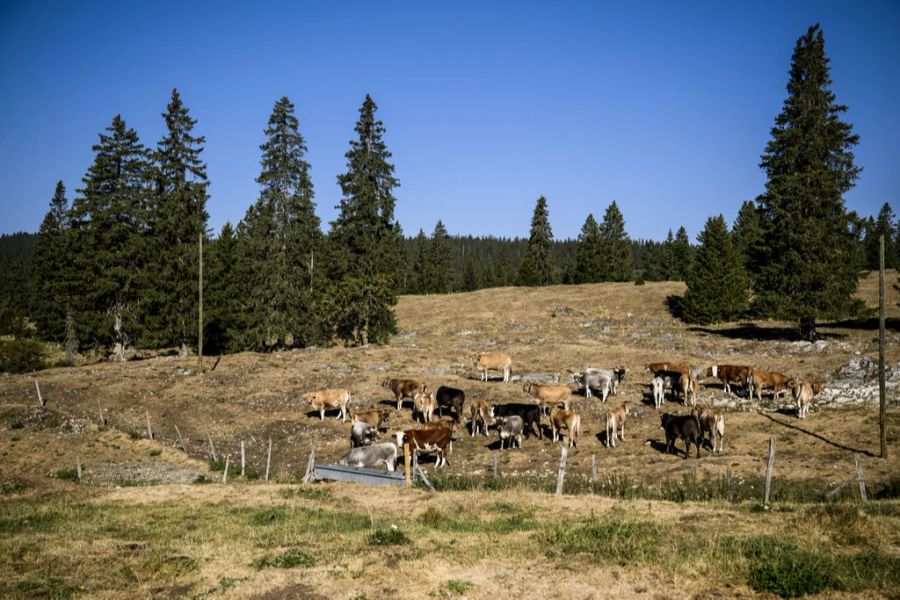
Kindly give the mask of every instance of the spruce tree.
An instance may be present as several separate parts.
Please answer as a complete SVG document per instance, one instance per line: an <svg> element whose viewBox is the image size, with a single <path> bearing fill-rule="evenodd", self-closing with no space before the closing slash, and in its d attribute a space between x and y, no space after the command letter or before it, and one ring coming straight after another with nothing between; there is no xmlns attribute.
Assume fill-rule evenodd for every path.
<svg viewBox="0 0 900 600"><path fill-rule="evenodd" d="M602 260L605 266L603 276L603 281L626 281L631 280L633 259L631 242L625 230L624 218L615 201L613 201L606 210L603 221L599 227L599 233L602 241L601 248Z"/></svg>
<svg viewBox="0 0 900 600"><path fill-rule="evenodd" d="M723 215L708 218L704 229L698 236L699 245L686 280L687 288L682 304L684 320L690 323L708 324L723 321L730 321L740 317L747 308L748 296L748 283L746 273L737 250L733 245Z"/></svg>
<svg viewBox="0 0 900 600"><path fill-rule="evenodd" d="M671 230L669 228L666 239L661 245L658 259L659 261L661 274L664 281L672 281L678 279L678 268L675 261L674 251L675 239Z"/></svg>
<svg viewBox="0 0 900 600"><path fill-rule="evenodd" d="M331 324L333 334L348 342L366 344L370 342L383 343L397 330L393 307L400 282L397 275L405 270L402 231L394 216L395 201L393 190L400 184L394 176L394 165L389 162L391 155L383 139L385 129L381 121L375 118L376 105L368 94L359 110L360 116L354 129L358 137L350 142L350 148L346 154L347 171L337 177L343 196L338 206L339 216L331 223L330 240L332 255L331 276L336 285L329 295L333 307L327 312L334 317Z"/></svg>
<svg viewBox="0 0 900 600"><path fill-rule="evenodd" d="M152 345L174 345L179 348L181 356L186 356L189 344L197 342L198 310L198 267L201 235L205 238L208 219L206 208L208 182L205 163L200 159L205 137L191 135L197 121L191 117L177 90L173 88L169 103L163 116L166 124L166 133L158 143L154 157L156 161L156 205L151 217L150 242L154 249L144 289L150 308L150 325L145 342Z"/></svg>
<svg viewBox="0 0 900 600"><path fill-rule="evenodd" d="M602 243L599 226L592 214L589 214L581 230L578 240L578 246L576 252L576 260L575 273L573 278L576 283L591 283L602 281L604 270L602 251Z"/></svg>
<svg viewBox="0 0 900 600"><path fill-rule="evenodd" d="M461 284L463 291L474 291L480 289L482 283L479 269L474 257L470 253L466 260L464 267Z"/></svg>
<svg viewBox="0 0 900 600"><path fill-rule="evenodd" d="M409 285L409 292L416 294L424 294L430 292L430 283L433 278L431 272L432 265L431 261L430 242L421 228L414 241L413 272Z"/></svg>
<svg viewBox="0 0 900 600"><path fill-rule="evenodd" d="M116 115L105 133L100 133L100 142L92 147L96 157L83 179L83 187L74 201L71 213L72 247L75 272L79 275L73 288L72 303L77 336L82 343L95 347L109 346L121 360L125 349L144 333L139 305L141 285L148 252L147 244L149 183L151 170L147 152L133 129L129 129L121 116Z"/></svg>
<svg viewBox="0 0 900 600"><path fill-rule="evenodd" d="M685 228L682 225L678 230L670 247L671 251L671 262L673 270L673 278L681 281L685 280L691 268L693 257L693 249L691 245Z"/></svg>
<svg viewBox="0 0 900 600"><path fill-rule="evenodd" d="M319 294L324 278L323 238L313 199L313 187L309 172L310 165L304 158L307 151L305 140L300 133L294 105L286 96L275 102L265 130L266 141L261 146L261 170L257 182L261 187L260 196L239 225L238 232L244 251L242 258L242 277L246 291L244 298L247 304L243 344L248 347L265 350L313 344L321 339Z"/></svg>
<svg viewBox="0 0 900 600"><path fill-rule="evenodd" d="M58 342L64 342L66 334L66 320L70 310L70 287L67 280L71 276L71 259L68 250L70 219L68 202L63 181L58 181L48 210L39 229L35 243L32 270L33 277L32 294L33 303L31 315L37 326L39 335L42 339Z"/></svg>
<svg viewBox="0 0 900 600"><path fill-rule="evenodd" d="M553 258L553 239L546 199L542 196L537 200L533 215L527 249L518 272L518 285L529 286L542 286L556 283L556 268Z"/></svg>
<svg viewBox="0 0 900 600"><path fill-rule="evenodd" d="M880 210L876 220L870 217L867 223L864 242L866 267L876 271L879 267L879 237L884 235L884 247L885 269L897 268L898 264L897 250L894 238L896 219L890 204L885 203Z"/></svg>
<svg viewBox="0 0 900 600"><path fill-rule="evenodd" d="M242 280L241 261L241 245L230 222L226 222L217 238L212 240L205 251L204 280L205 311L204 336L204 352L208 351L213 354L240 351L241 330L246 326L241 299L246 290Z"/></svg>
<svg viewBox="0 0 900 600"><path fill-rule="evenodd" d="M753 201L744 201L735 219L732 232L733 244L744 266L748 273L754 271L756 267L754 260L760 253L760 249L764 242L760 211Z"/></svg>
<svg viewBox="0 0 900 600"><path fill-rule="evenodd" d="M455 282L452 251L449 244L447 231L441 220L437 221L431 237L430 250L430 267L431 279L429 287L429 291L433 293L447 293L451 291Z"/></svg>
<svg viewBox="0 0 900 600"><path fill-rule="evenodd" d="M838 318L852 313L859 305L852 299L858 284L853 242L842 195L852 188L861 170L854 163L852 147L858 143L858 136L851 133L851 125L839 119L848 107L835 103L821 28L816 24L798 39L791 62L788 95L771 131L772 136L762 156L761 165L767 176L765 192L758 198L766 243L762 250L754 285L756 310L766 316L799 321L801 337L814 340L816 318Z"/></svg>

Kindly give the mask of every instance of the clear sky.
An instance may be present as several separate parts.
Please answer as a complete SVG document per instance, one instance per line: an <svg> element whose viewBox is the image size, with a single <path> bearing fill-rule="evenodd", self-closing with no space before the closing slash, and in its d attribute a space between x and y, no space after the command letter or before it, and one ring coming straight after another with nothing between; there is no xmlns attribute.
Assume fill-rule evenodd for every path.
<svg viewBox="0 0 900 600"><path fill-rule="evenodd" d="M396 214L407 235L430 231L441 218L451 234L526 236L536 198L546 195L555 238L576 237L589 211L599 220L611 200L617 200L632 238L664 239L667 229L685 225L693 241L709 215L721 213L732 223L741 202L759 195L765 183L758 162L786 94L787 73L795 41L815 22L822 23L837 101L850 106L844 117L862 138L855 152L863 175L846 198L848 208L869 216L889 201L897 213L900 189L900 1L710 2L421 2L367 1L275 2L53 2L0 0L0 232L37 231L59 178L72 200L93 157L91 147L118 112L149 146L155 146L165 129L161 114L176 86L207 141L204 153L210 179L210 226L217 232L226 220L237 224L256 197L262 133L275 100L286 94L295 104L308 151L318 212L326 229L341 195L335 177L346 169L345 155L366 92L377 102L399 181Z"/></svg>

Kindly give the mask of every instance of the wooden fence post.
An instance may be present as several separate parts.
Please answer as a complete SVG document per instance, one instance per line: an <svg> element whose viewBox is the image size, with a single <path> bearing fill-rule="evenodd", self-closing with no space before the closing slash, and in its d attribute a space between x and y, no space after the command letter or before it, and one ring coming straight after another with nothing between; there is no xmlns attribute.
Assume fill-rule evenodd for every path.
<svg viewBox="0 0 900 600"><path fill-rule="evenodd" d="M767 465L765 483L765 490L764 507L767 508L769 507L771 481L774 465L775 443L775 438L774 436L770 438L769 444Z"/></svg>
<svg viewBox="0 0 900 600"><path fill-rule="evenodd" d="M591 477L590 484L591 494L595 493L595 487L597 478L596 463L596 455L592 454L591 458L592 472Z"/></svg>
<svg viewBox="0 0 900 600"><path fill-rule="evenodd" d="M561 495L563 491L564 480L565 476L567 460L567 456L568 452L566 447L562 445L561 450L561 455L558 474L557 481L556 494Z"/></svg>
<svg viewBox="0 0 900 600"><path fill-rule="evenodd" d="M34 381L38 398L40 406L45 406L47 402L43 399L37 378Z"/></svg>
<svg viewBox="0 0 900 600"><path fill-rule="evenodd" d="M404 443L403 447L404 451L405 477L405 482L407 488L411 487L411 463L410 448L409 443Z"/></svg>
<svg viewBox="0 0 900 600"><path fill-rule="evenodd" d="M498 477L498 461L497 454L494 454L493 459L493 478L496 480Z"/></svg>
<svg viewBox="0 0 900 600"><path fill-rule="evenodd" d="M245 477L245 441L241 439L241 477Z"/></svg>
<svg viewBox="0 0 900 600"><path fill-rule="evenodd" d="M106 420L103 415L103 410L98 397L97 404L98 404L99 422L100 427L103 428L106 426Z"/></svg>
<svg viewBox="0 0 900 600"><path fill-rule="evenodd" d="M418 475L426 487L428 489L433 492L436 491L432 484L428 479L423 469L419 465L416 461L415 471Z"/></svg>
<svg viewBox="0 0 900 600"><path fill-rule="evenodd" d="M210 448L210 452L211 456L213 462L217 462L218 460L216 452L211 436L212 435L208 433L208 439Z"/></svg>
<svg viewBox="0 0 900 600"><path fill-rule="evenodd" d="M856 477L857 477L860 496L863 502L867 502L866 484L863 475L862 470L859 463L859 456L855 454Z"/></svg>
<svg viewBox="0 0 900 600"><path fill-rule="evenodd" d="M225 484L227 483L228 473L230 461L230 454L226 456L226 461L224 470L223 475L222 483Z"/></svg>
<svg viewBox="0 0 900 600"><path fill-rule="evenodd" d="M177 424L174 424L175 429L178 436L180 446L185 453L187 453L187 449L182 436L178 427Z"/></svg>
<svg viewBox="0 0 900 600"><path fill-rule="evenodd" d="M82 467L80 459L80 456L76 455L76 468L77 476L79 483L82 479Z"/></svg>
<svg viewBox="0 0 900 600"><path fill-rule="evenodd" d="M148 437L151 441L155 438L154 437L151 425L151 421L150 416L148 411L146 411L147 428L148 432Z"/></svg>
<svg viewBox="0 0 900 600"><path fill-rule="evenodd" d="M311 482L314 476L315 468L315 449L311 448L306 471L302 481L302 483L307 484Z"/></svg>
<svg viewBox="0 0 900 600"><path fill-rule="evenodd" d="M272 449L272 441L271 436L268 441L268 446L266 466L265 473L265 481L269 481L270 468Z"/></svg>

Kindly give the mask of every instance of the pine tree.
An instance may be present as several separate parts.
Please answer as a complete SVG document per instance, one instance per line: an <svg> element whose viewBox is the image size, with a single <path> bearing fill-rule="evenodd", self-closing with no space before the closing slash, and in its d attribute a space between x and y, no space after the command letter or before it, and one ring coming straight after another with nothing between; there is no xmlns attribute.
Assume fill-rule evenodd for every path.
<svg viewBox="0 0 900 600"><path fill-rule="evenodd" d="M601 254L605 268L603 274L603 281L626 281L631 280L633 260L631 242L625 230L624 218L615 201L613 201L606 210L603 221L600 225L599 230L600 237L602 241Z"/></svg>
<svg viewBox="0 0 900 600"><path fill-rule="evenodd" d="M661 245L659 255L659 263L661 268L662 280L667 281L671 281L679 279L678 271L679 270L675 260L674 251L675 239L671 230L669 228L666 240Z"/></svg>
<svg viewBox="0 0 900 600"><path fill-rule="evenodd" d="M592 283L602 281L604 270L602 251L602 243L599 226L592 214L589 214L581 230L578 240L578 246L576 252L576 260L575 273L573 278L576 283Z"/></svg>
<svg viewBox="0 0 900 600"><path fill-rule="evenodd" d="M329 314L338 316L332 322L333 333L344 340L362 344L385 342L396 330L395 316L391 308L396 302L396 295L401 283L396 276L405 269L402 231L394 216L395 200L392 190L400 184L394 176L394 167L389 161L391 155L383 139L385 130L381 121L375 119L376 103L367 95L359 111L360 116L355 128L358 138L350 141L350 148L346 154L348 171L337 177L343 196L338 206L339 216L331 223L330 242L332 253L332 278L337 287L328 294L333 303L340 302L340 311L329 310Z"/></svg>
<svg viewBox="0 0 900 600"><path fill-rule="evenodd" d="M673 277L678 280L684 281L690 271L693 258L693 249L691 245L685 228L681 225L676 234L674 240L670 247L671 251L671 262L673 266Z"/></svg>
<svg viewBox="0 0 900 600"><path fill-rule="evenodd" d="M723 215L708 218L704 229L698 237L699 245L686 281L687 289L682 304L684 320L691 323L708 324L723 321L730 321L740 317L747 308L748 296L748 283L746 273L737 250L733 245Z"/></svg>
<svg viewBox="0 0 900 600"><path fill-rule="evenodd" d="M556 267L553 260L553 239L546 199L542 195L537 201L532 218L530 234L526 252L519 269L518 276L518 285L529 286L541 286L556 283Z"/></svg>
<svg viewBox="0 0 900 600"><path fill-rule="evenodd" d="M448 233L441 220L437 221L431 237L430 250L430 272L431 278L429 288L430 293L447 293L451 291L455 280L453 269L453 259L448 240Z"/></svg>
<svg viewBox="0 0 900 600"><path fill-rule="evenodd" d="M306 345L318 342L322 337L318 314L320 309L318 292L324 280L323 238L313 199L313 187L309 172L310 164L304 159L307 149L292 102L286 96L275 102L265 130L266 140L261 146L261 171L257 181L261 187L260 195L237 228L242 244L242 278L245 284L246 322L243 339L244 346L263 350Z"/></svg>
<svg viewBox="0 0 900 600"><path fill-rule="evenodd" d="M897 250L894 238L896 219L890 204L885 203L880 210L877 219L869 218L866 226L864 243L866 267L875 270L879 269L879 236L884 236L884 256L886 269L897 268L898 264Z"/></svg>
<svg viewBox="0 0 900 600"><path fill-rule="evenodd" d="M66 319L70 309L70 291L67 278L71 276L71 258L68 251L70 220L68 202L63 182L58 180L49 208L40 227L35 243L32 267L33 278L32 293L33 303L31 315L37 325L40 337L45 340L63 342L66 334Z"/></svg>
<svg viewBox="0 0 900 600"><path fill-rule="evenodd" d="M481 288L481 278L478 266L473 256L470 253L466 260L462 277L461 287L463 291L474 291Z"/></svg>
<svg viewBox="0 0 900 600"><path fill-rule="evenodd" d="M241 262L242 248L231 222L226 222L217 238L205 247L204 284L205 307L204 351L214 354L239 351L241 347L242 331L246 325L241 300L246 291L242 278Z"/></svg>
<svg viewBox="0 0 900 600"><path fill-rule="evenodd" d="M206 138L191 135L196 123L183 103L177 89L173 89L164 117L167 132L158 143L154 156L156 161L156 205L151 217L150 242L154 249L144 288L147 298L150 326L144 343L156 346L177 345L182 356L187 355L188 345L197 341L198 311L198 265L201 235L205 238L208 219L206 208L208 182L205 163L199 158Z"/></svg>
<svg viewBox="0 0 900 600"><path fill-rule="evenodd" d="M753 201L744 201L735 219L732 232L733 244L748 274L756 269L756 260L759 255L764 242L760 211Z"/></svg>
<svg viewBox="0 0 900 600"><path fill-rule="evenodd" d="M121 360L125 349L143 334L142 316L138 307L143 271L147 260L148 196L151 170L147 152L133 129L129 129L121 117L116 115L97 145L92 146L96 157L83 179L84 186L73 203L71 218L74 270L79 276L72 295L72 305L78 337L85 344L96 347L109 346Z"/></svg>
<svg viewBox="0 0 900 600"><path fill-rule="evenodd" d="M777 117L760 165L767 175L766 191L758 198L766 243L754 285L756 310L764 315L777 318L798 320L803 338L814 339L816 318L838 318L852 313L859 305L852 299L858 284L853 242L842 195L852 188L859 174L851 148L858 143L858 136L851 133L851 126L839 119L847 107L835 103L821 28L815 24L797 42L792 59L786 99L782 111Z"/></svg>

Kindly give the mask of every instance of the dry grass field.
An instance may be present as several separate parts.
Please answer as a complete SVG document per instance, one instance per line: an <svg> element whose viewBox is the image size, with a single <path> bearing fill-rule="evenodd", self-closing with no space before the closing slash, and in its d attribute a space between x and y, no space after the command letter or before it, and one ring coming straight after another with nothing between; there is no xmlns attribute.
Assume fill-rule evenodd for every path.
<svg viewBox="0 0 900 600"><path fill-rule="evenodd" d="M698 458L666 455L658 414L648 397L646 362L678 357L702 368L715 363L747 364L829 381L855 357L877 357L877 321L822 324L823 343L811 345L796 340L790 323L763 322L690 328L671 315L669 299L685 290L679 283L626 284L490 289L455 295L402 297L396 309L401 332L387 347L317 348L281 353L207 357L202 376L194 360L169 357L51 369L30 376L0 376L0 597L320 598L659 597L744 597L818 590L824 597L900 597L900 420L895 397L889 409L889 460L879 458L877 405L815 407L804 422L792 412L790 398L758 404L725 392L710 378L698 393L700 404L734 402L726 410L725 453ZM449 467L437 474L426 457L421 462L441 492L376 488L350 484L299 484L312 447L320 462L335 462L347 450L350 426L329 413L324 422L299 400L302 391L339 385L351 389L354 407L391 406L388 432L413 425L408 401L398 414L380 381L389 375L423 378L433 389L445 383L491 403L527 401L519 376L561 379L585 365L628 368L625 383L607 405L630 404L625 442L610 450L603 445L603 402L573 394L573 407L582 414L582 438L570 453L565 496L552 496L560 449L548 439L526 438L522 450L498 451L497 435L472 437L457 429ZM480 381L470 362L473 353L502 350L512 355L514 382ZM228 485L221 485L221 464L209 463L209 438L220 456L239 462L241 440L247 445L248 470L244 478L231 467ZM858 457L871 501L861 504L854 484L827 502L824 493L852 475ZM900 364L897 293L890 290L888 365ZM761 510L767 443L776 437L772 509ZM859 294L870 306L877 302L877 278L864 279ZM272 483L261 482L268 439L273 442ZM595 494L589 488L592 455L599 471ZM689 409L669 400L663 410L683 414ZM76 459L84 466L82 482L73 481ZM145 439L148 413L157 440ZM48 405L38 407L35 378ZM97 426L101 408L108 426ZM188 450L180 450L176 426Z"/></svg>

